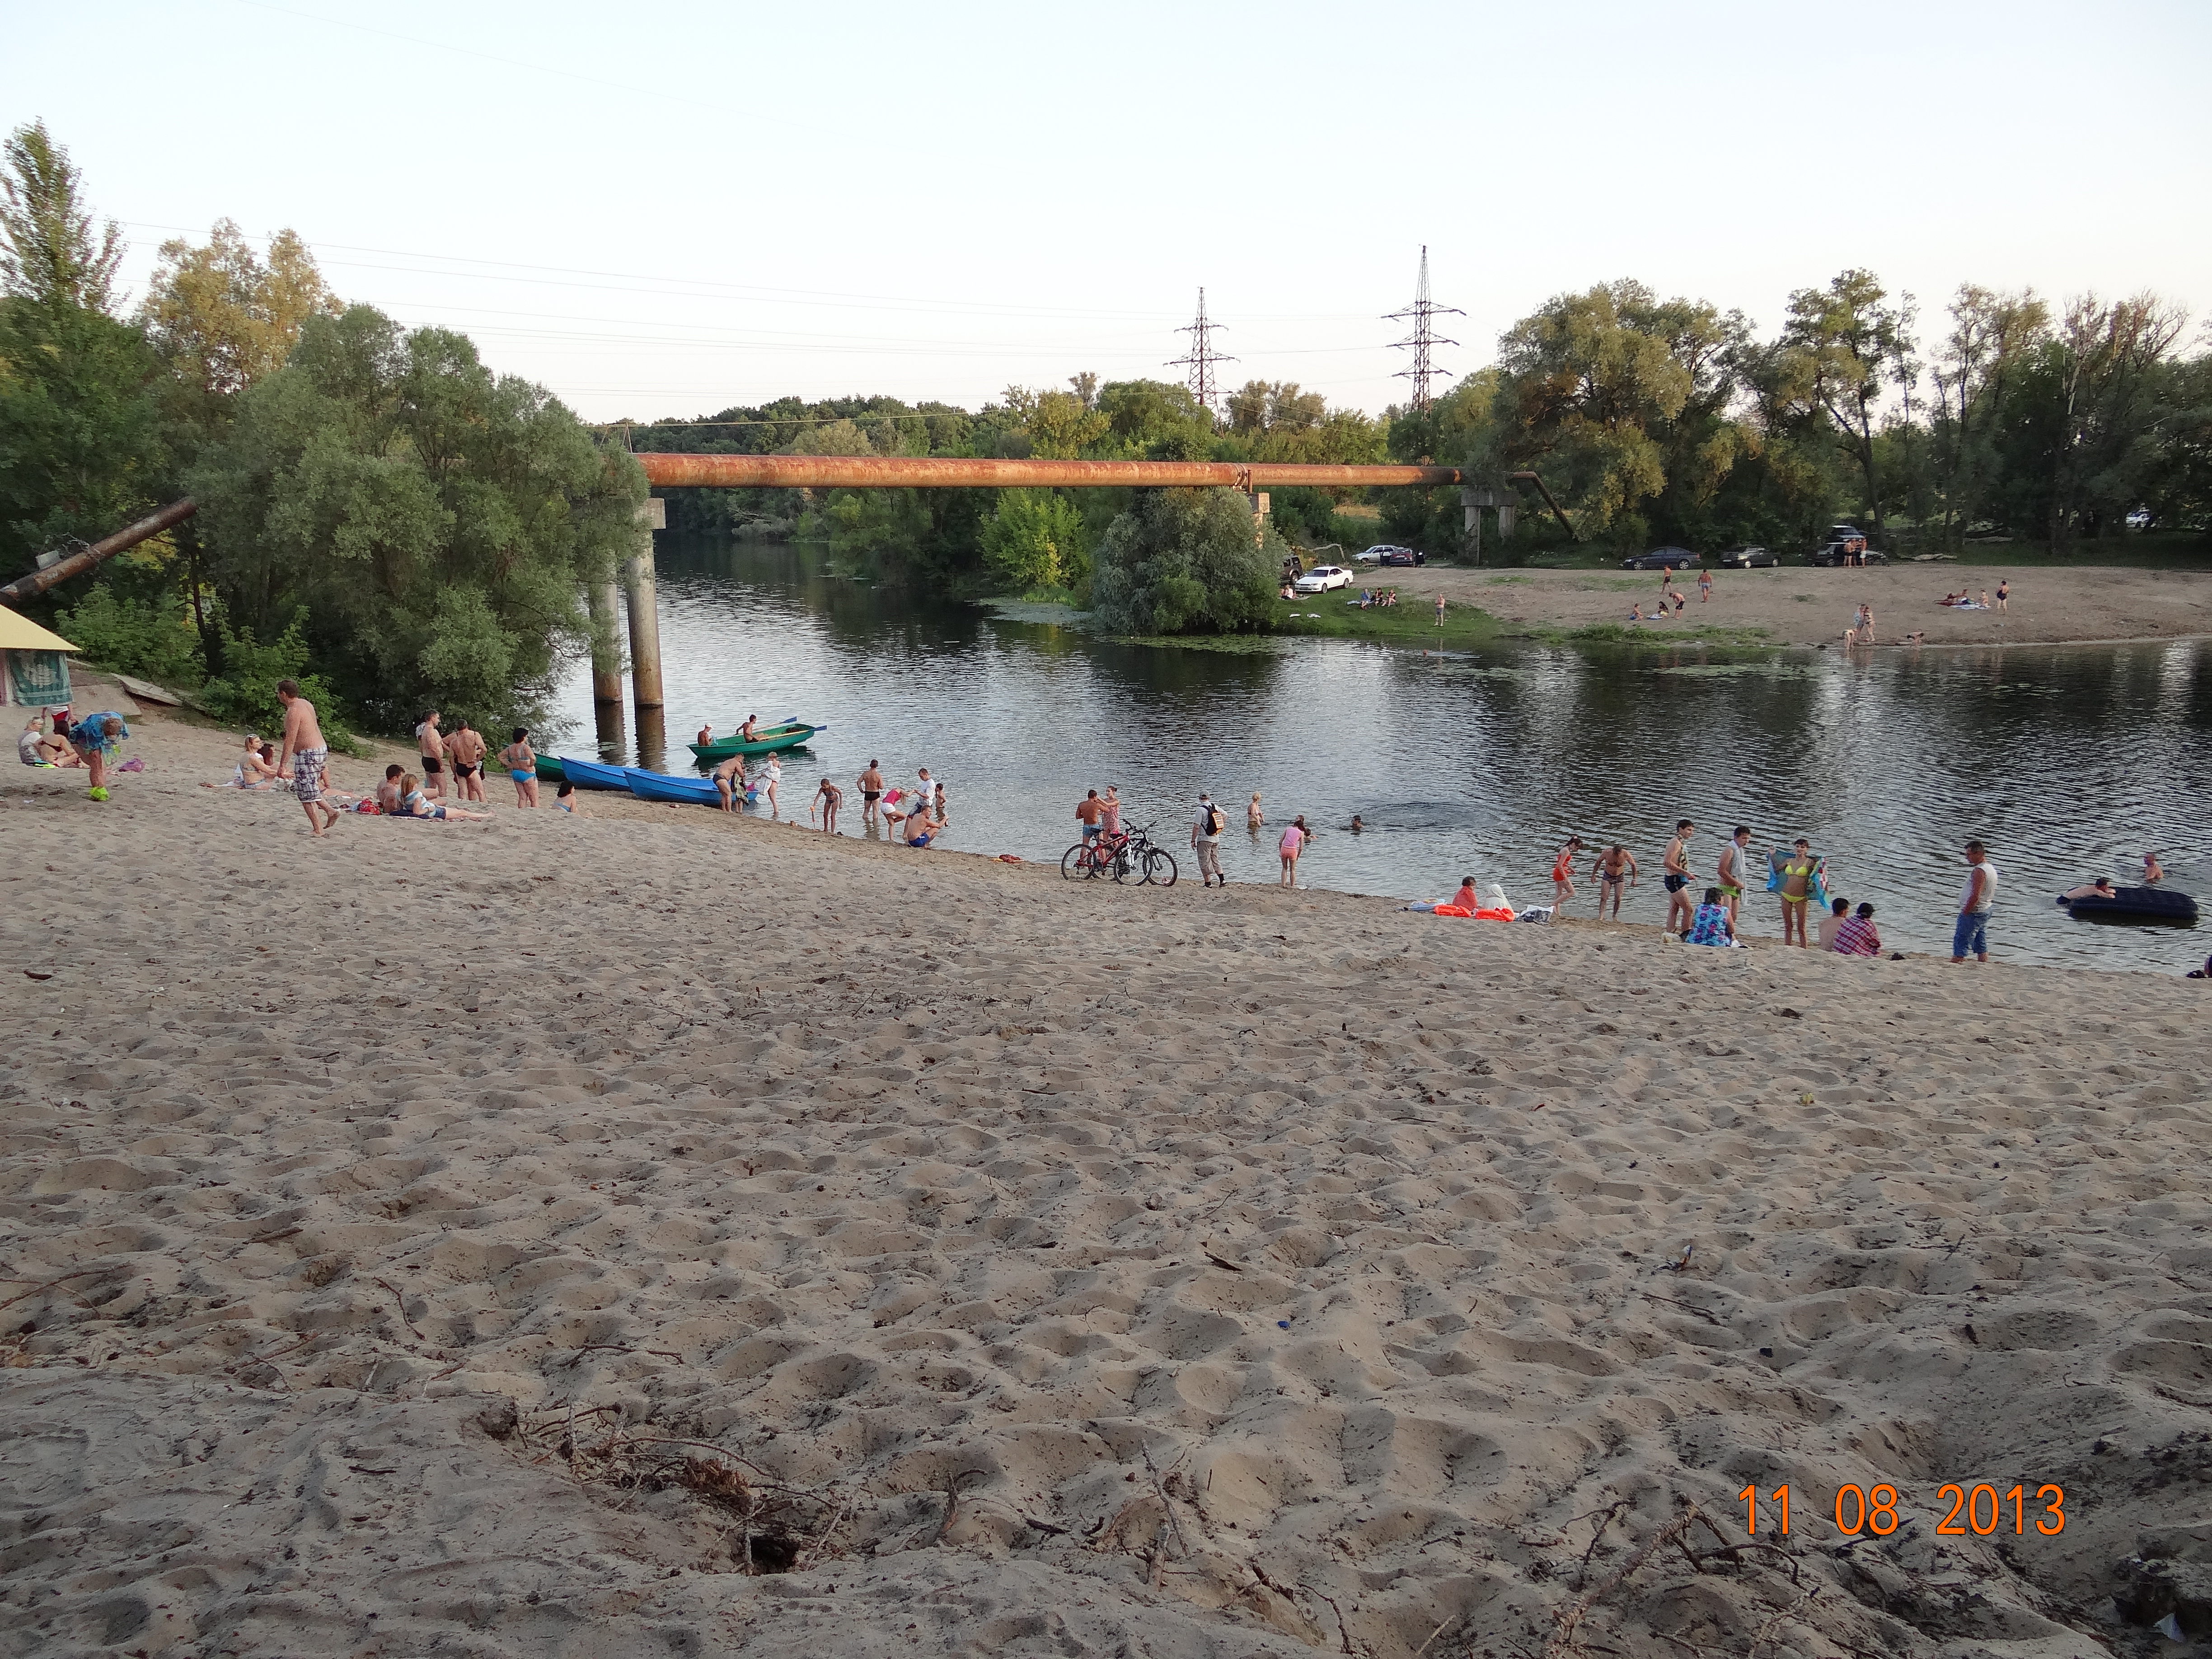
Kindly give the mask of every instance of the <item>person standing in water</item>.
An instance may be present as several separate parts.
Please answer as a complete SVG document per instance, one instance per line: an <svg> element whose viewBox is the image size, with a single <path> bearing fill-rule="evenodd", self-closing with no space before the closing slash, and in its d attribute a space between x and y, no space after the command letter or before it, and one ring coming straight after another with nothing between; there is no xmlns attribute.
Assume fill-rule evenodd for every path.
<svg viewBox="0 0 2212 1659"><path fill-rule="evenodd" d="M879 805L884 789L884 783L877 758L872 757L866 769L856 780L856 784L862 794L864 830L880 823Z"/></svg>
<svg viewBox="0 0 2212 1659"><path fill-rule="evenodd" d="M1745 883L1745 860L1751 836L1748 827L1740 825L1735 827L1730 840L1723 845L1717 866L1716 878L1729 915L1732 935Z"/></svg>
<svg viewBox="0 0 2212 1659"><path fill-rule="evenodd" d="M836 813L843 801L843 793L825 776L821 779L815 799L820 802L823 833L836 834L835 823ZM815 817L815 806L810 803L810 820Z"/></svg>
<svg viewBox="0 0 2212 1659"><path fill-rule="evenodd" d="M746 786L744 757L741 751L729 757L716 765L709 775L718 791L721 810L727 813L736 811L736 802L744 793Z"/></svg>
<svg viewBox="0 0 2212 1659"><path fill-rule="evenodd" d="M1554 886L1554 911L1563 910L1565 902L1575 896L1577 890L1572 881L1574 858L1584 848L1582 839L1577 836L1570 837L1556 854L1551 878Z"/></svg>
<svg viewBox="0 0 2212 1659"><path fill-rule="evenodd" d="M337 811L321 799L327 767L328 750L313 703L301 696L296 682L289 678L278 681L277 696L285 713L282 747L276 768L280 775L287 757L292 761L295 794L309 818L312 834L320 838L338 820ZM328 816L319 823L318 811Z"/></svg>
<svg viewBox="0 0 2212 1659"><path fill-rule="evenodd" d="M1668 932L1687 932L1692 926L1696 907L1688 892L1692 875L1687 855L1687 842L1695 828L1691 819L1678 820L1675 835L1663 857L1664 884L1670 898L1666 927Z"/></svg>
<svg viewBox="0 0 2212 1659"><path fill-rule="evenodd" d="M1966 843L1965 856L1969 875L1962 894L1955 923L1951 961L1954 963L1963 963L1970 953L1983 964L1988 961L1986 926L1997 890L1998 870L1988 859L1985 846L1977 839Z"/></svg>
<svg viewBox="0 0 2212 1659"><path fill-rule="evenodd" d="M1261 807L1262 798L1261 792L1255 791L1252 794L1248 808L1248 830L1255 835L1264 825L1265 821Z"/></svg>
<svg viewBox="0 0 2212 1659"><path fill-rule="evenodd" d="M1283 834L1279 847L1282 869L1280 886L1294 890L1296 886L1296 867L1308 836L1303 815L1298 815Z"/></svg>
<svg viewBox="0 0 2212 1659"><path fill-rule="evenodd" d="M1624 884L1634 885L1639 874L1636 861L1621 843L1614 843L1598 854L1593 864L1592 877L1600 883L1597 902L1597 919L1603 920L1609 898L1613 920L1618 921Z"/></svg>

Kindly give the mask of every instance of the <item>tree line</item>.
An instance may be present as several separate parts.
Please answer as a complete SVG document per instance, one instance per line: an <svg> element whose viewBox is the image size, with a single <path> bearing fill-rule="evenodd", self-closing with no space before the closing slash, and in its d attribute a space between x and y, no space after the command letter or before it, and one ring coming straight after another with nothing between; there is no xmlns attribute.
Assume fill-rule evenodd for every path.
<svg viewBox="0 0 2212 1659"><path fill-rule="evenodd" d="M94 221L77 170L40 122L16 129L0 156L0 568L9 579L34 568L38 555L105 537L161 502L192 495L198 516L57 591L47 605L56 626L99 661L191 692L212 712L247 723L275 719L275 681L296 677L338 721L402 731L430 705L490 724L533 720L554 684L561 655L590 638L582 586L632 550L643 472L618 445L599 439L541 387L487 369L465 336L434 327L408 331L371 307L340 304L298 236L282 230L258 251L227 220L203 243L167 241L146 296L128 310L115 283L124 246L118 226Z"/></svg>

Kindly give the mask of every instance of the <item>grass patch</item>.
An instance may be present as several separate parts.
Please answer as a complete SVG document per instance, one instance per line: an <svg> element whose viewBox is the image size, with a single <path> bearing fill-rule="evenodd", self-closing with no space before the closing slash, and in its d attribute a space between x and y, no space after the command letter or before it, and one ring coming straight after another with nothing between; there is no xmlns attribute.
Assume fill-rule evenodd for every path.
<svg viewBox="0 0 2212 1659"><path fill-rule="evenodd" d="M1170 636L1109 636L1106 642L1120 646L1173 648L1235 655L1271 655L1279 653L1282 643L1278 636L1261 635L1186 635Z"/></svg>
<svg viewBox="0 0 2212 1659"><path fill-rule="evenodd" d="M1361 609L1346 604L1340 591L1277 603L1275 627L1279 635L1361 639L1401 645L1455 647L1489 643L1500 636L1498 619L1479 608L1461 605L1448 605L1443 627L1437 627L1432 604L1408 596L1395 607Z"/></svg>
<svg viewBox="0 0 2212 1659"><path fill-rule="evenodd" d="M2185 532L2152 532L2105 538L2079 544L2065 553L2055 555L2041 544L2025 543L1968 543L1950 562L1963 566L2015 566L2064 568L2069 566L2128 567L2148 568L2212 569L2212 538Z"/></svg>
<svg viewBox="0 0 2212 1659"><path fill-rule="evenodd" d="M1603 623L1570 629L1551 626L1531 629L1516 636L1549 645L1621 644L1644 646L1673 646L1687 643L1728 646L1758 647L1771 643L1768 630L1761 627L1704 625L1638 626L1631 623Z"/></svg>

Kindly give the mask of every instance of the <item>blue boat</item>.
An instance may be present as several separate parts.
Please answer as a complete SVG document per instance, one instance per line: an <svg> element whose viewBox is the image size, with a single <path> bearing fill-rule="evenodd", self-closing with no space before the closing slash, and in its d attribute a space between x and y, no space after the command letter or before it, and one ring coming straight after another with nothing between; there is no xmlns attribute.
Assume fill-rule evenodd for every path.
<svg viewBox="0 0 2212 1659"><path fill-rule="evenodd" d="M636 797L645 800L720 806L720 793L711 778L679 778L636 768L623 769L628 789Z"/></svg>
<svg viewBox="0 0 2212 1659"><path fill-rule="evenodd" d="M626 791L630 787L624 767L565 757L559 757L566 779L580 787L607 790Z"/></svg>

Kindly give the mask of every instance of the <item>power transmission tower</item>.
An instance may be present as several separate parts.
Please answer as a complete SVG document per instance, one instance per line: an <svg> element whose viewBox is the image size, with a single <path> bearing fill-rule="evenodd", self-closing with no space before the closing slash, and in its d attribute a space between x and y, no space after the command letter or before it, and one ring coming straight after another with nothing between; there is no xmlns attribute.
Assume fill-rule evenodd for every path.
<svg viewBox="0 0 2212 1659"><path fill-rule="evenodd" d="M1212 364L1239 361L1232 356L1213 351L1211 337L1221 326L1210 323L1206 311L1205 291L1202 286L1199 291L1198 310L1194 323L1176 331L1194 336L1188 356L1168 362L1165 366L1187 368L1189 387L1200 405L1212 411L1216 390L1212 372Z"/></svg>
<svg viewBox="0 0 2212 1659"><path fill-rule="evenodd" d="M1432 366L1431 353L1434 345L1456 345L1460 343L1433 334L1433 319L1443 314L1465 315L1460 309L1435 306L1431 296L1426 247L1422 246L1416 297L1409 309L1386 315L1383 320L1410 321L1413 331L1408 338L1394 343L1392 349L1411 348L1415 355L1410 368L1398 372L1395 378L1410 378L1413 384L1412 407L1416 413L1425 413L1431 405L1429 382L1432 376L1443 373Z"/></svg>

